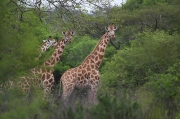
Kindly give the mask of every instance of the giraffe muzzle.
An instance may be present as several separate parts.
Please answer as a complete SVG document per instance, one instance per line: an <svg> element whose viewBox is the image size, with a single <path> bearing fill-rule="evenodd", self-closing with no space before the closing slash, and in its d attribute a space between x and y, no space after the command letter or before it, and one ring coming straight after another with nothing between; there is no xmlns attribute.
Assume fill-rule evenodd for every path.
<svg viewBox="0 0 180 119"><path fill-rule="evenodd" d="M70 44L72 41L73 40L69 40Z"/></svg>

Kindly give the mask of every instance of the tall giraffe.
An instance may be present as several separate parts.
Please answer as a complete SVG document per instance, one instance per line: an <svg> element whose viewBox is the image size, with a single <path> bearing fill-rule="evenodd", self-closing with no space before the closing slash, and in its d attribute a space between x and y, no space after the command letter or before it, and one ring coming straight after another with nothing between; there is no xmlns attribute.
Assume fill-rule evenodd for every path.
<svg viewBox="0 0 180 119"><path fill-rule="evenodd" d="M25 76L20 78L24 80L22 80L18 82L18 86L25 92L29 92L31 85L31 84L40 87L41 85L44 89L44 91L45 95L49 94L51 90L52 86L54 82L54 78L52 69L53 69L55 64L59 62L65 47L68 42L71 42L72 38L72 36L74 33L68 30L68 31L61 33L65 36L63 38L58 41L54 51L50 58L45 62L44 62L43 66L38 67L31 69L32 77L27 77Z"/></svg>
<svg viewBox="0 0 180 119"><path fill-rule="evenodd" d="M103 59L106 48L110 40L110 38L115 38L115 30L118 28L113 25L109 25L108 28L105 27L107 31L101 38L100 40L93 51L85 58L82 64L81 64L77 67L67 70L62 76L60 80L60 82L62 82L63 91L62 98L63 101L67 101L68 98L71 94L75 87L76 88L88 88L88 98L89 102L94 103L96 103L96 97L97 87L99 83L100 79L100 74L98 70Z"/></svg>

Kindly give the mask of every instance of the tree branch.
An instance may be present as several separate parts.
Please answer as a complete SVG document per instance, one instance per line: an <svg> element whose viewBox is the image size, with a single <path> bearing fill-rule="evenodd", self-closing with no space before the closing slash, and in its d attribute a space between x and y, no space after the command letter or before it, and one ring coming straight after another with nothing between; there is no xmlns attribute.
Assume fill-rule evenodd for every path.
<svg viewBox="0 0 180 119"><path fill-rule="evenodd" d="M120 50L120 42L118 42L117 46L113 43L111 39L110 40L111 44L115 47L116 50ZM115 40L116 40L116 39L115 38Z"/></svg>

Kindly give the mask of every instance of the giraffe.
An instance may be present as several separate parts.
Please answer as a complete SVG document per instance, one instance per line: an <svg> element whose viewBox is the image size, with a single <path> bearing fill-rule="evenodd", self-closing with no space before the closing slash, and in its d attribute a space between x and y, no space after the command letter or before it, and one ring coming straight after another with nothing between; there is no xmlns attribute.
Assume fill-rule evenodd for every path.
<svg viewBox="0 0 180 119"><path fill-rule="evenodd" d="M117 28L113 23L112 25L108 25L108 28L105 27L107 32L103 35L98 43L94 49L84 60L80 65L74 68L70 69L69 69L64 73L60 79L60 83L62 83L62 87L63 91L62 96L62 101L63 101L67 102L68 98L71 94L74 89L77 88L82 89L84 88L88 88L88 99L90 103L94 103L95 104L97 102L96 99L97 86L98 86L100 79L100 74L98 70L103 59L106 48L110 40L110 38L115 38L115 31Z"/></svg>
<svg viewBox="0 0 180 119"><path fill-rule="evenodd" d="M57 64L59 62L65 47L67 43L72 41L72 36L74 33L74 32L67 30L66 32L62 32L62 33L64 36L63 38L58 41L54 51L51 56L48 60L44 62L43 66L39 66L30 70L31 75L32 73L32 78L31 76L29 77L25 76L21 77L21 79L18 83L18 87L21 89L26 93L30 91L31 85L35 86L36 87L41 87L41 85L44 89L44 93L45 97L48 96L51 90L52 86L54 82L53 69L55 64Z"/></svg>
<svg viewBox="0 0 180 119"><path fill-rule="evenodd" d="M56 40L54 39L50 36L49 35L49 39L43 40L43 42L40 49L41 49L41 52L45 52L46 51L52 46L56 46L57 44Z"/></svg>

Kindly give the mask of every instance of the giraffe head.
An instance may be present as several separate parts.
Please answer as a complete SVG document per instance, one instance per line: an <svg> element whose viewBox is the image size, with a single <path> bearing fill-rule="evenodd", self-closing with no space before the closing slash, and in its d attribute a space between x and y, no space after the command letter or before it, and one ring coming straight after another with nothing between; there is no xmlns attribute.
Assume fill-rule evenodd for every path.
<svg viewBox="0 0 180 119"><path fill-rule="evenodd" d="M62 32L63 36L64 34L65 43L70 42L72 41L72 37L74 34L74 32L67 30L66 32Z"/></svg>
<svg viewBox="0 0 180 119"><path fill-rule="evenodd" d="M108 25L108 27L105 27L106 32L107 30L107 35L111 38L115 38L115 29L116 31L118 27L116 25L115 27L113 23L112 25Z"/></svg>
<svg viewBox="0 0 180 119"><path fill-rule="evenodd" d="M45 47L49 48L51 46L56 46L57 45L57 41L50 36L48 37L50 38L42 41L45 42L47 46Z"/></svg>

